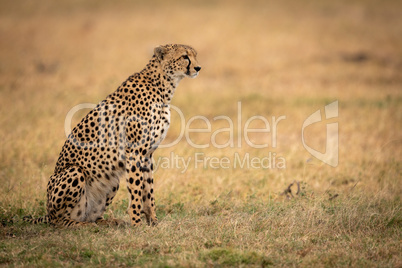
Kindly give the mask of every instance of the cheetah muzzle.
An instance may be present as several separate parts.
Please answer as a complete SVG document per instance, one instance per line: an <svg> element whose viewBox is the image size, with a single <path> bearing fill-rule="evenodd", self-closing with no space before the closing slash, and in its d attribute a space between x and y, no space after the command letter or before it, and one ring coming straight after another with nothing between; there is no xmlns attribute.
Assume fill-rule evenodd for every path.
<svg viewBox="0 0 402 268"><path fill-rule="evenodd" d="M169 105L180 80L185 77L195 78L201 69L196 58L197 54L195 50L189 46L175 44L160 46L155 48L153 57L142 71L131 76L114 92L108 96L86 115L78 125L71 132L63 147L55 167L54 174L50 177L47 187L47 215L30 221L36 223L43 222L61 226L76 226L95 223L100 224L118 224L119 220L104 220L103 215L105 210L111 203L119 187L120 179L126 179L129 196L129 202L128 213L133 226L139 225L141 221L140 215L144 212L147 223L151 225L157 225L153 184L153 172L152 155L166 135L170 122L170 112Z"/></svg>

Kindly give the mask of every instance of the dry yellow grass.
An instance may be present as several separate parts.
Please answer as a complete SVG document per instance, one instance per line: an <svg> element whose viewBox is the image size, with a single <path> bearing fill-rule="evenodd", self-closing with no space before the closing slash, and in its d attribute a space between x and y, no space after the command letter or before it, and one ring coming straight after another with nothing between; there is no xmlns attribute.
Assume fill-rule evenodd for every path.
<svg viewBox="0 0 402 268"><path fill-rule="evenodd" d="M402 20L399 13L402 6L399 1L285 1L277 2L208 1L200 2L160 1L136 2L121 0L107 3L91 0L84 3L77 1L40 1L1 1L0 10L0 215L3 226L0 232L0 264L51 266L55 265L172 266L206 266L210 265L245 266L402 266L401 247L402 73ZM81 102L97 103L134 72L141 70L151 56L153 47L167 43L186 43L197 49L202 70L198 79L181 81L172 104L182 111L186 125L193 116L203 116L211 121L211 133L190 133L191 142L210 145L203 149L194 148L184 137L174 146L158 150L154 159L161 164L173 155L189 161L189 166L160 167L156 173L156 195L160 225L155 228L90 228L79 230L60 230L49 227L25 225L19 221L24 214L43 215L47 180L52 172L64 139L64 119L70 109ZM302 145L301 131L304 120L315 111L336 100L339 100L339 117L306 128L306 143L321 151L325 150L325 123L339 123L339 166L333 168L312 157ZM241 131L248 119L256 115L265 117L271 123L282 115L287 117L278 123L275 148L272 133L250 133L250 139L256 144L269 143L268 148L258 149L248 146L242 130L238 144L239 101L241 105ZM265 158L270 153L285 162L285 168L250 168L234 166L235 157ZM213 131L229 127L225 120L213 120L218 116L227 116L234 121L233 147L216 148L211 141ZM126 219L126 189L122 186L108 214ZM294 179L302 182L301 196L288 201L280 194ZM181 132L180 115L173 111L172 124L165 144L175 140ZM214 168L213 159L229 158L229 168ZM219 145L231 141L227 131L214 136ZM196 119L190 128L205 128L205 123ZM261 120L255 120L249 128L264 128ZM197 154L210 162L194 162Z"/></svg>

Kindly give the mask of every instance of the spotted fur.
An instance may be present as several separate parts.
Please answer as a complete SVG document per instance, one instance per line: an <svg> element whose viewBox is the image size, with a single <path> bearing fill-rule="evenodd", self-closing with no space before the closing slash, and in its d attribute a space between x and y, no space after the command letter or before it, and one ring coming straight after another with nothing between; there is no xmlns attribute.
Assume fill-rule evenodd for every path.
<svg viewBox="0 0 402 268"><path fill-rule="evenodd" d="M196 60L197 52L189 46L175 44L160 46L155 48L153 57L142 71L131 76L114 92L108 96L86 115L82 120L72 131L63 147L55 167L54 174L50 177L47 188L47 215L36 219L25 219L34 223L48 223L64 226L77 226L95 222L101 224L106 222L103 218L103 214L107 206L111 204L116 193L119 188L120 179L126 179L129 196L129 202L128 213L133 227L141 223L140 213L145 213L147 224L156 225L157 221L153 185L154 181L153 172L152 155L166 135L170 122L170 112L169 105L180 80L185 77L196 77L201 68ZM119 220L112 220L113 223L119 223Z"/></svg>

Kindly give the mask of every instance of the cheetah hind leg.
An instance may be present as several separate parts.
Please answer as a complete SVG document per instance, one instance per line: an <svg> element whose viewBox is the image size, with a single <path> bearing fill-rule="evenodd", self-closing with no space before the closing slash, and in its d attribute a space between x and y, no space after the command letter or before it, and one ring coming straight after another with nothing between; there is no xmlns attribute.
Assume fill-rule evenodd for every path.
<svg viewBox="0 0 402 268"><path fill-rule="evenodd" d="M47 210L49 223L61 227L79 227L81 226L96 225L92 222L88 222L84 219L80 219L79 215L73 213L82 212L79 208L81 201L85 202L86 198L86 189L85 176L79 167L73 166L57 174L54 174L51 178L51 182L48 187L48 199ZM54 185L58 185L58 187L54 187ZM78 206L77 210L74 209Z"/></svg>
<svg viewBox="0 0 402 268"><path fill-rule="evenodd" d="M129 226L129 223L125 222L125 221L114 218L106 219L102 218L104 217L100 217L94 222L97 224L103 226ZM107 196L106 207L107 207L111 204L113 199L114 199L116 193L119 188L119 186L118 186L112 190L114 191L110 193Z"/></svg>

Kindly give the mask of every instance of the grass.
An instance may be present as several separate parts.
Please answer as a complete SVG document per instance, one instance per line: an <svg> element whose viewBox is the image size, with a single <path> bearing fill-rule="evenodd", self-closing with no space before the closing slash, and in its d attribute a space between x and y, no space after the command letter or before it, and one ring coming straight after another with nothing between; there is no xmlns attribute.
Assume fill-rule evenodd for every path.
<svg viewBox="0 0 402 268"><path fill-rule="evenodd" d="M192 204L174 203L159 207L158 212L162 222L155 228L144 226L134 229L127 227L121 228L91 227L74 230L59 229L15 223L6 226L1 244L2 252L1 261L6 264L35 265L75 265L79 264L115 266L119 265L184 266L222 265L227 266L253 265L258 266L282 265L325 266L341 265L356 266L387 266L398 261L400 243L394 238L400 234L401 217L398 200L381 201L364 198L358 195L331 201L315 198L302 197L288 202L277 202L267 203L252 197L243 202L239 202L230 194L225 194L207 205L199 206ZM124 213L123 207L114 206L113 211L121 217Z"/></svg>
<svg viewBox="0 0 402 268"><path fill-rule="evenodd" d="M238 1L207 1L191 4L173 1L168 4L157 0L145 3L120 0L112 4L96 2L59 1L57 5L48 0L34 6L28 1L3 1L0 5L0 180L0 266L163 266L202 267L207 266L402 267L401 250L401 180L402 76L400 72L402 53L402 22L399 15L400 5L398 1L379 2L375 1L284 1L280 3L259 1L248 4ZM153 47L164 43L185 43L196 47L203 68L199 77L182 81L171 104L179 108L184 117L172 111L172 123L165 144L177 140L183 128L206 128L205 121L190 119L201 115L211 122L211 132L186 134L172 147L158 149L154 159L162 164L155 173L157 213L161 223L156 227L90 227L78 229L62 229L41 225L32 225L21 222L23 215L45 215L46 185L65 139L64 120L69 109L80 103L100 101L132 73L141 70L151 56ZM311 147L325 152L326 123L339 123L339 166L333 168L312 157L301 143L301 127L308 116L335 100L339 101L339 117L305 128L305 141ZM268 147L259 149L248 145L244 135L244 126L247 120L256 115L266 118L271 128L269 133L249 133L247 138L255 144L267 143ZM126 187L123 181L114 202L104 216L128 220ZM271 156L271 167L241 166L236 161L247 156L258 161ZM282 193L293 180L301 181L300 195L288 200ZM230 127L227 121L216 119L219 115L233 119L233 136L227 131L215 132ZM249 128L265 128L262 120L253 120ZM187 167L175 163L174 156L189 162ZM274 119L285 116L277 125L276 136L272 128ZM191 143L209 145L201 150L193 147ZM215 162L227 158L228 167ZM212 142L230 145L218 149ZM282 158L285 165L281 168L277 164Z"/></svg>

